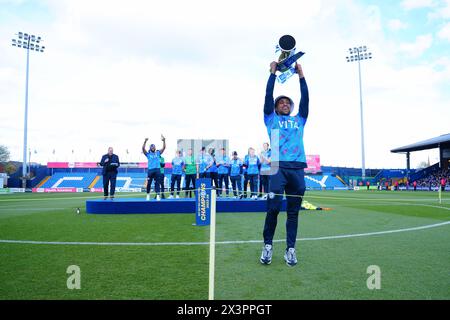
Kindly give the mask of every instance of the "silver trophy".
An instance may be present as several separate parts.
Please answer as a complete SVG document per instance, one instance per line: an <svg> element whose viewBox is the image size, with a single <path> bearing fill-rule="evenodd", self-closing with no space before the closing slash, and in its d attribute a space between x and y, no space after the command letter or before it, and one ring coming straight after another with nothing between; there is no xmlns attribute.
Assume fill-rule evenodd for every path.
<svg viewBox="0 0 450 320"><path fill-rule="evenodd" d="M305 53L300 51L296 53L296 42L295 38L290 35L284 35L279 39L279 43L276 47L276 53L281 51L278 60L277 70L282 74L277 75L277 80L281 83L283 83L292 76L296 72L294 66L295 62Z"/></svg>

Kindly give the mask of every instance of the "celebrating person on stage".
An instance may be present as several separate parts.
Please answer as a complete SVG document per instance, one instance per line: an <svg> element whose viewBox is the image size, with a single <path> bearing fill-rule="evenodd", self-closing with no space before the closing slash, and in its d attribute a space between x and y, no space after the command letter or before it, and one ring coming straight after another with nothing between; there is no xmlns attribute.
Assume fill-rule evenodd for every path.
<svg viewBox="0 0 450 320"><path fill-rule="evenodd" d="M242 168L243 164L242 160L238 158L238 154L235 150L232 154L232 158L230 161L230 176L234 198L238 198L237 197L241 198L244 196L241 194L242 188Z"/></svg>
<svg viewBox="0 0 450 320"><path fill-rule="evenodd" d="M187 155L184 160L185 160L183 170L185 174L185 196L192 197L192 191L195 190L195 184L197 173L196 162L193 153L192 149L191 148L187 150ZM191 186L191 182L192 184L192 189Z"/></svg>
<svg viewBox="0 0 450 320"><path fill-rule="evenodd" d="M209 148L208 150L209 158L208 156L206 171L207 177L211 179L211 185L214 185L214 188L216 188L216 195L218 192L218 171L215 154L215 149L213 148Z"/></svg>
<svg viewBox="0 0 450 320"><path fill-rule="evenodd" d="M256 154L255 155L255 151L253 148L249 148L248 151L248 155L245 156L244 161L244 167L246 167L248 180L250 181L251 197L251 198L256 200L257 199L258 181L259 170L260 164L260 160Z"/></svg>
<svg viewBox="0 0 450 320"><path fill-rule="evenodd" d="M174 192L175 182L177 187L176 198L179 198L179 196L181 189L181 180L184 164L185 166L184 160L182 156L182 152L179 150L177 150L176 155L172 160L172 164L171 185L170 194L169 198L172 199L174 195Z"/></svg>
<svg viewBox="0 0 450 320"><path fill-rule="evenodd" d="M103 187L104 193L104 200L108 199L108 189L110 185L110 191L109 193L111 200L114 199L116 183L116 179L118 171L120 164L119 157L113 153L113 147L108 147L108 153L102 156L101 161L96 165L102 166Z"/></svg>
<svg viewBox="0 0 450 320"><path fill-rule="evenodd" d="M209 176L206 170L209 162L210 162L210 155L206 153L206 148L203 146L201 149L200 153L197 158L197 178L209 178Z"/></svg>
<svg viewBox="0 0 450 320"><path fill-rule="evenodd" d="M228 156L227 157L225 148L221 148L221 154L217 157L218 177L218 196L220 197L222 193L222 188L224 183L225 184L225 188L226 196L228 196L229 192L229 178L230 160Z"/></svg>
<svg viewBox="0 0 450 320"><path fill-rule="evenodd" d="M298 113L292 116L294 105L293 100L286 96L279 96L274 100L273 94L276 77L277 63L273 61L270 65L270 74L266 88L264 108L264 122L267 129L272 148L271 165L272 174L269 179L269 193L267 207L267 211L263 233L264 245L260 259L261 264L271 264L273 249L273 238L277 223L277 219L282 203L283 192L286 192L287 206L286 237L287 244L284 258L288 266L295 266L297 262L295 247L298 227L298 216L305 190L304 169L307 167L303 141L303 133L309 110L309 96L307 84L300 64L295 63L295 70L299 77L299 81L301 96Z"/></svg>
<svg viewBox="0 0 450 320"><path fill-rule="evenodd" d="M160 175L160 156L164 151L166 147L165 138L162 134L161 139L163 142L163 146L161 150L156 150L156 146L152 143L148 151L146 149L146 144L149 138L146 138L142 147L142 152L146 157L148 161L148 168L147 187L146 189L147 193L146 200L150 200L150 191L153 180L155 183L156 200L160 201L161 197L160 193L161 191L159 180Z"/></svg>

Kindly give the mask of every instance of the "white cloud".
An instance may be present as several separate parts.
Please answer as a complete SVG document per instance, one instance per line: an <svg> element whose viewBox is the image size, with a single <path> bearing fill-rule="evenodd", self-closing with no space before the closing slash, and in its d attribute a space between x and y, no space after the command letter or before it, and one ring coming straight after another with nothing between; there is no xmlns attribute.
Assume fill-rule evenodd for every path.
<svg viewBox="0 0 450 320"><path fill-rule="evenodd" d="M431 20L442 19L450 19L450 0L440 0L440 5L435 7L433 11L428 14L428 18Z"/></svg>
<svg viewBox="0 0 450 320"><path fill-rule="evenodd" d="M438 33L438 37L445 40L450 41L450 22L449 22L442 27Z"/></svg>
<svg viewBox="0 0 450 320"><path fill-rule="evenodd" d="M397 19L393 19L388 22L388 26L390 30L395 31L403 30L408 28L408 24Z"/></svg>
<svg viewBox="0 0 450 320"><path fill-rule="evenodd" d="M409 10L422 8L426 8L433 7L435 4L433 0L403 0L401 3L401 5L404 9Z"/></svg>
<svg viewBox="0 0 450 320"><path fill-rule="evenodd" d="M423 35L417 36L415 42L411 43L401 43L398 50L402 53L415 58L419 57L428 49L432 46L433 40L433 36L430 34L425 34L427 35Z"/></svg>

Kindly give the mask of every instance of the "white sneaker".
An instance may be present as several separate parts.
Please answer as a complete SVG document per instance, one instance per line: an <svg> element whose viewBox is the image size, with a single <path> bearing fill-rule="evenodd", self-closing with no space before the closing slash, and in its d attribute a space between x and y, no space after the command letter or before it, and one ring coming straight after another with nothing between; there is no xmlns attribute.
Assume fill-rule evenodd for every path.
<svg viewBox="0 0 450 320"><path fill-rule="evenodd" d="M269 195L265 194L262 196L262 200L267 200L268 196Z"/></svg>
<svg viewBox="0 0 450 320"><path fill-rule="evenodd" d="M258 198L255 194L253 197L252 195L252 199L257 200L258 200Z"/></svg>
<svg viewBox="0 0 450 320"><path fill-rule="evenodd" d="M160 195L157 195L156 198L157 201L160 201L161 199Z"/></svg>
<svg viewBox="0 0 450 320"><path fill-rule="evenodd" d="M150 199L150 194L147 194L146 199L146 201L149 201Z"/></svg>
<svg viewBox="0 0 450 320"><path fill-rule="evenodd" d="M293 267L291 266L295 266L297 264L297 260L295 250L295 248L288 248L290 249L286 250L284 257L285 260L287 265Z"/></svg>
<svg viewBox="0 0 450 320"><path fill-rule="evenodd" d="M176 195L176 199L179 199L180 198L179 195Z"/></svg>
<svg viewBox="0 0 450 320"><path fill-rule="evenodd" d="M174 198L173 195L171 195L167 198L172 199Z"/></svg>
<svg viewBox="0 0 450 320"><path fill-rule="evenodd" d="M264 245L260 259L260 262L267 265L271 263L272 259L273 249L272 245L267 244L265 245Z"/></svg>

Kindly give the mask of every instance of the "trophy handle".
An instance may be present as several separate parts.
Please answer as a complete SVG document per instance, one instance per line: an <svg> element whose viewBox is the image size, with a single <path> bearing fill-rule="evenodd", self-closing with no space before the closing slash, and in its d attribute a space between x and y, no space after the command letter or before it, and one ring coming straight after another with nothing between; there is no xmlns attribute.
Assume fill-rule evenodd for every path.
<svg viewBox="0 0 450 320"><path fill-rule="evenodd" d="M304 55L304 52L300 52L291 55L290 56L288 52L288 57L279 62L277 66L277 71L284 72L291 67L291 65L297 61L300 57ZM281 54L280 57L281 59L281 56L284 54Z"/></svg>

